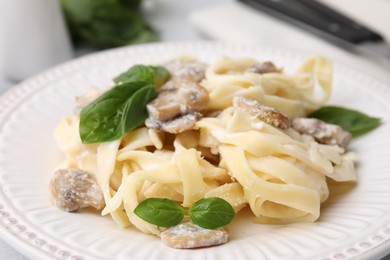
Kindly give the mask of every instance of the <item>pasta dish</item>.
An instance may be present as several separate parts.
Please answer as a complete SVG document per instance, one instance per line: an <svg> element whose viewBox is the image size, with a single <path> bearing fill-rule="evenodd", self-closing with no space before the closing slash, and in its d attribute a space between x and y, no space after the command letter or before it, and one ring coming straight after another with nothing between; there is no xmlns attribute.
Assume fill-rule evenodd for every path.
<svg viewBox="0 0 390 260"><path fill-rule="evenodd" d="M271 224L285 224L297 222L314 222L319 218L321 205L329 196L328 181L345 182L356 181L353 154L345 150L352 136L340 127L306 116L325 105L331 95L332 75L332 63L323 57L315 56L307 60L292 74L288 74L271 62L260 62L251 58L234 58L224 57L209 65L188 57L168 61L161 65L169 71L169 78L164 82L156 85L157 96L145 105L149 116L136 127L113 141L82 143L80 121L84 119L82 109L104 94L102 90L93 87L86 95L76 98L74 114L63 118L53 134L65 158L52 180L50 187L55 205L68 211L75 211L86 206L92 206L101 211L101 215L109 215L122 227L134 226L141 231L163 237L168 228L150 223L139 217L134 211L139 204L149 198L162 198L172 200L187 209L203 198L221 198L230 204L236 213L246 207L250 208L256 223ZM200 247L217 244L199 243L186 241L179 245L165 234L166 244L175 247ZM225 231L224 227L214 231ZM68 190L76 187L80 190ZM86 135L90 138L91 132Z"/></svg>

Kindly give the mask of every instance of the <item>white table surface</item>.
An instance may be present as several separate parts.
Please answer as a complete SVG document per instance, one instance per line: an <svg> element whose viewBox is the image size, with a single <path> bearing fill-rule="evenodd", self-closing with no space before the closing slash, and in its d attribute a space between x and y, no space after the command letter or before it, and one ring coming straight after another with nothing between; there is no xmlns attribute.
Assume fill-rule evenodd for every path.
<svg viewBox="0 0 390 260"><path fill-rule="evenodd" d="M298 29L265 15L256 14L233 0L187 0L183 1L175 0L146 0L148 5L145 11L145 16L155 29L159 31L162 41L191 41L212 39L245 44L257 44L279 48L286 48L294 50L316 53L320 53L332 59L364 72L372 77L390 85L390 73L380 66L363 58L345 51ZM365 0L322 0L341 9L350 15L359 19L390 39L390 0L373 0L369 3ZM28 259L9 246L6 242L0 239L0 259L20 260ZM8 81L4 76L0 67L0 95L17 83ZM248 18L238 20L225 18L233 13L238 17ZM288 41L281 40L277 35L287 37L294 36ZM249 17L253 17L252 21L262 21L258 24L249 24ZM233 29L241 25L239 32ZM225 28L233 27L230 31ZM0 35L0 48L1 46L1 33ZM1 61L1 50L0 52L0 63ZM252 37L255 33L257 37ZM390 256L385 259L390 260Z"/></svg>

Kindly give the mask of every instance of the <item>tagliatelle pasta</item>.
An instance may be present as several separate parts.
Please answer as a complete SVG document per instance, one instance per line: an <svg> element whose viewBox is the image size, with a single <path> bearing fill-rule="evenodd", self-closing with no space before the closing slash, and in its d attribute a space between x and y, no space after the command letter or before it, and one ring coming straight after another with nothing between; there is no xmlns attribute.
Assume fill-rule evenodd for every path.
<svg viewBox="0 0 390 260"><path fill-rule="evenodd" d="M281 129L267 123L239 107L233 106L233 98L239 96L250 98L280 111L289 117L302 117L322 106L328 99L331 93L332 65L326 58L314 57L305 62L295 74L289 75L282 72L254 73L246 70L259 62L248 58L223 58L208 67L205 78L199 83L209 92L209 101L201 119L189 130L176 134L160 132L143 125L127 133L119 140L95 144L82 144L78 132L79 118L77 114L63 119L54 134L60 148L65 155L65 160L58 168L79 168L95 175L103 194L106 205L102 212L103 216L109 214L122 227L133 225L143 232L159 235L163 229L144 221L134 214L135 207L142 201L148 198L167 198L178 202L184 207L189 207L200 199L208 197L221 197L231 204L236 212L246 207L250 208L258 223L285 223L315 221L320 217L320 206L329 196L327 180L342 181L356 181L352 157L342 147L318 143L310 136L300 134L292 128Z"/></svg>
<svg viewBox="0 0 390 260"><path fill-rule="evenodd" d="M319 56L309 59L299 68L297 73L293 75L287 75L283 73L268 73L264 74L248 73L244 73L245 70L258 62L256 60L247 58L223 58L211 66L206 73L206 79L202 85L210 92L210 101L208 105L208 109L223 109L232 105L232 97L237 95L257 100L261 103L275 108L287 115L293 117L300 116L304 116L323 105L329 98L331 93L332 71L332 65L330 61Z"/></svg>

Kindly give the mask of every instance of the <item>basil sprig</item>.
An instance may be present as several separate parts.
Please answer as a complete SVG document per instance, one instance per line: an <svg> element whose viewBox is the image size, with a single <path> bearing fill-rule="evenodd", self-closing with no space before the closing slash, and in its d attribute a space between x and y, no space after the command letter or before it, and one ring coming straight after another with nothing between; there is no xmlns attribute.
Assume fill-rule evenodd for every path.
<svg viewBox="0 0 390 260"><path fill-rule="evenodd" d="M152 224L162 227L170 227L179 224L183 218L185 214L185 210L178 205L178 204L173 201L168 199L156 198L150 198L143 201L135 208L134 213L141 218L146 221Z"/></svg>
<svg viewBox="0 0 390 260"><path fill-rule="evenodd" d="M357 137L369 132L374 129L378 127L381 123L380 118L371 117L360 112L355 110L349 109L343 107L333 106L324 106L316 111L309 115L309 117L316 118L331 124L335 124L341 126L345 130L351 133L353 137Z"/></svg>
<svg viewBox="0 0 390 260"><path fill-rule="evenodd" d="M193 223L203 228L212 229L224 226L230 223L235 216L235 212L232 206L226 201L217 197L211 197L202 199L195 203L187 212L177 204L169 199L155 198L150 198L143 201L135 208L134 213L139 217L149 223L162 227L169 227L174 226L180 223L185 215L188 215Z"/></svg>
<svg viewBox="0 0 390 260"><path fill-rule="evenodd" d="M118 84L103 94L95 100L82 109L80 113L80 120L79 131L80 137L83 143L94 143L112 141L118 139L126 132L136 128L144 122L148 115L146 108L147 104L156 97L156 88L168 79L169 73L165 68L159 67L136 65L131 68L114 79L114 82Z"/></svg>
<svg viewBox="0 0 390 260"><path fill-rule="evenodd" d="M192 205L188 212L190 218L193 223L204 228L211 229L223 226L228 225L235 216L235 212L232 206L226 201L220 198L216 197L212 197L210 198L202 199Z"/></svg>

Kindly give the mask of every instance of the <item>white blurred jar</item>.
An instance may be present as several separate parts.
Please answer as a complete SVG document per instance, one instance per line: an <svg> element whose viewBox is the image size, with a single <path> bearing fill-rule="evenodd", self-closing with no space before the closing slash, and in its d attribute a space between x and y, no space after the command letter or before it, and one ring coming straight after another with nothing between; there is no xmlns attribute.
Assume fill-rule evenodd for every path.
<svg viewBox="0 0 390 260"><path fill-rule="evenodd" d="M47 68L72 58L73 52L69 36L59 4L59 0L0 0L0 27L2 51L0 53L0 61L2 62L3 74L7 78L19 81L29 77Z"/></svg>

